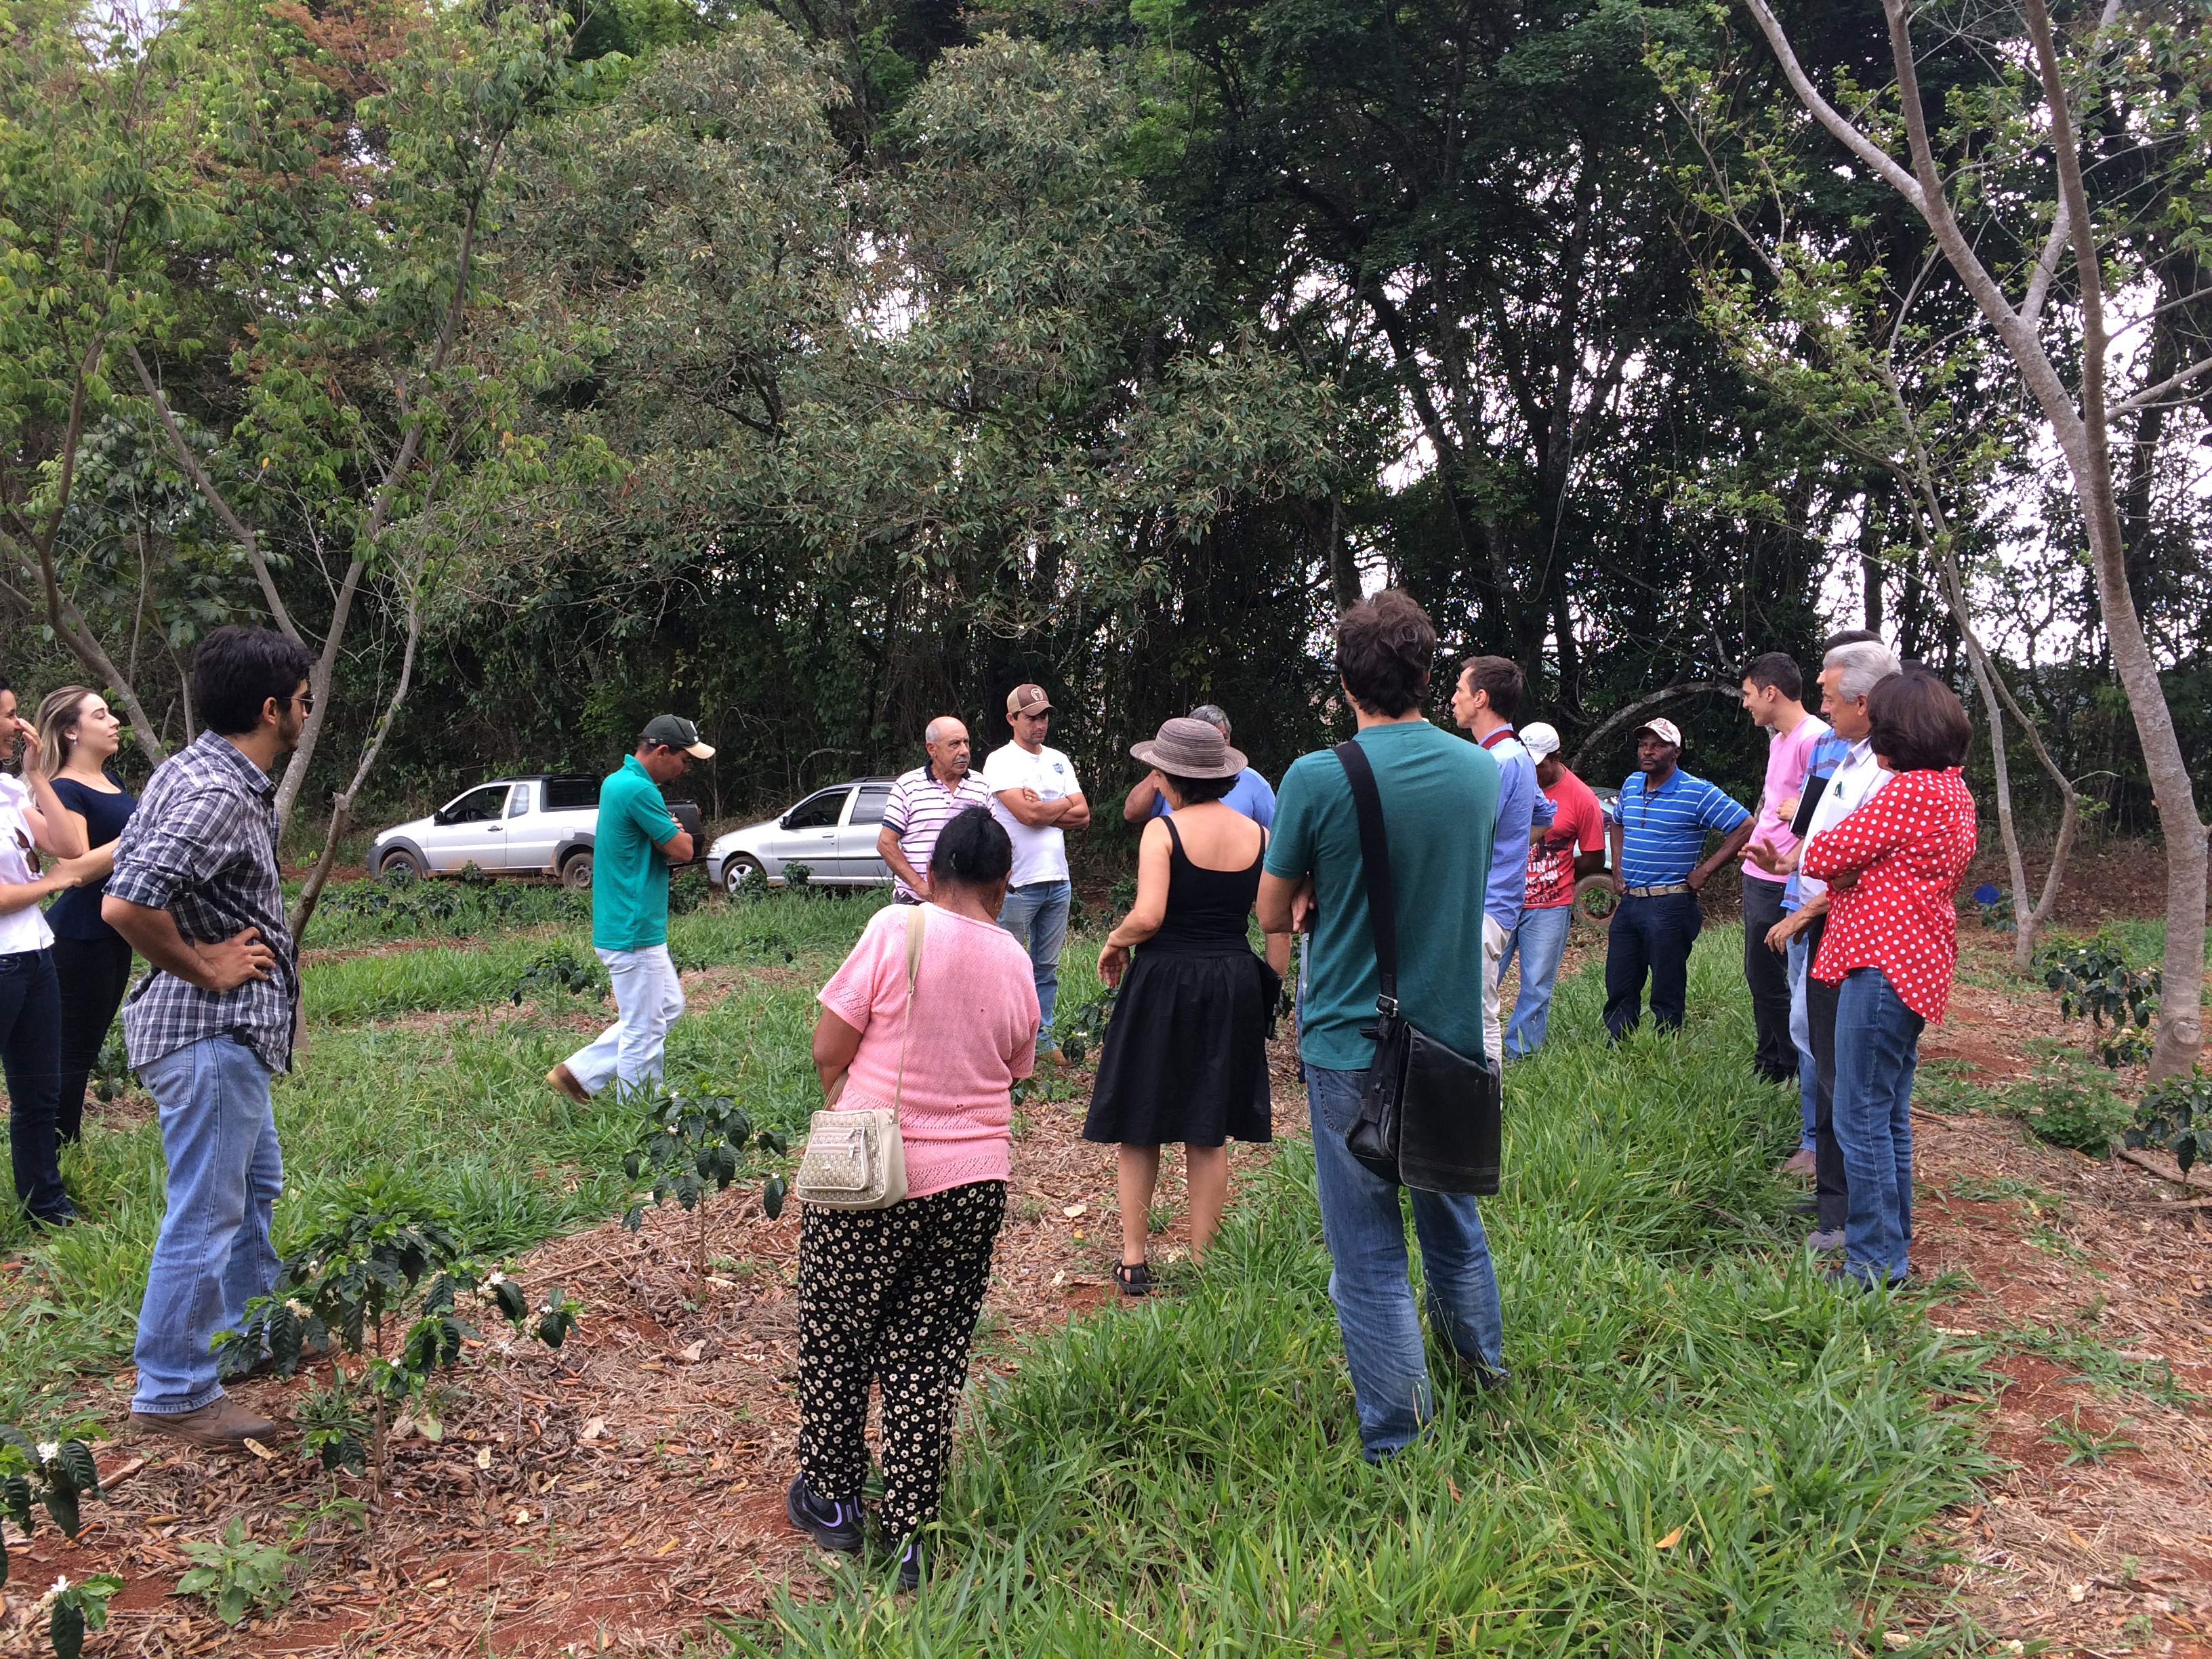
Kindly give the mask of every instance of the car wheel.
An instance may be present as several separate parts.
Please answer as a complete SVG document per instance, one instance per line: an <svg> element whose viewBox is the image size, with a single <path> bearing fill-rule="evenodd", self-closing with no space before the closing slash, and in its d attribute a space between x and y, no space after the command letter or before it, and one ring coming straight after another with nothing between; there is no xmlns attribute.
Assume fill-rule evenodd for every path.
<svg viewBox="0 0 2212 1659"><path fill-rule="evenodd" d="M406 848L398 848L387 853L379 861L376 872L380 878L404 867L419 880L428 873L426 863L419 855Z"/></svg>
<svg viewBox="0 0 2212 1659"><path fill-rule="evenodd" d="M571 890L590 890L592 883L593 861L592 853L586 850L572 854L560 865L559 872L562 886Z"/></svg>
<svg viewBox="0 0 2212 1659"><path fill-rule="evenodd" d="M745 884L756 883L764 889L766 878L763 866L757 859L745 854L734 854L726 862L722 874L722 883L725 892L734 896Z"/></svg>

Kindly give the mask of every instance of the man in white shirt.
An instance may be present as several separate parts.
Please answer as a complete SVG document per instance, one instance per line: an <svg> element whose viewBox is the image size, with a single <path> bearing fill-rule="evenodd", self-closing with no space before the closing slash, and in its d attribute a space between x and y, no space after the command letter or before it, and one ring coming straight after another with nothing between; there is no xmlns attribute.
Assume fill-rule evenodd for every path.
<svg viewBox="0 0 2212 1659"><path fill-rule="evenodd" d="M983 781L994 797L994 811L1013 842L1013 863L1000 923L1023 942L1031 959L1041 1015L1036 1052L1058 1065L1066 1061L1051 1034L1059 957L1067 925L1071 892L1064 830L1088 826L1091 812L1068 756L1044 744L1051 708L1046 690L1032 683L1016 686L1007 697L1007 717L1014 741L994 751L986 764Z"/></svg>

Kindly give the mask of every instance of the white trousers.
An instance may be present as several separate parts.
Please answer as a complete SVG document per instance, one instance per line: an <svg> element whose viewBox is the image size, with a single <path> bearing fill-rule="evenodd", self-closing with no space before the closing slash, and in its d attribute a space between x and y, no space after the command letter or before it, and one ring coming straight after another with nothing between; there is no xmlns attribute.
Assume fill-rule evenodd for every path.
<svg viewBox="0 0 2212 1659"><path fill-rule="evenodd" d="M568 1058L567 1066L587 1092L596 1094L611 1081L631 1086L658 1085L662 1078L665 1036L686 1006L678 975L665 944L629 951L597 950L596 954L609 971L617 1012L617 1020L586 1047Z"/></svg>
<svg viewBox="0 0 2212 1659"><path fill-rule="evenodd" d="M1502 1066L1503 1046L1500 996L1500 965L1508 934L1500 923L1486 915L1482 926L1483 956L1482 1008L1485 1051L1493 1069Z"/></svg>

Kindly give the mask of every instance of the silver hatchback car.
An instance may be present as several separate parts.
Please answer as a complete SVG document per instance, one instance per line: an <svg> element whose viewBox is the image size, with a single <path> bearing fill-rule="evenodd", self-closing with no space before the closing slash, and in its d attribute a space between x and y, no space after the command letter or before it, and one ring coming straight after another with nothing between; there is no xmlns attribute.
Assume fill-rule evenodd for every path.
<svg viewBox="0 0 2212 1659"><path fill-rule="evenodd" d="M780 816L724 834L714 842L706 857L708 880L726 891L749 879L764 879L769 885L786 885L790 866L805 865L810 884L851 887L889 885L894 878L876 848L894 779L878 776L856 779L814 792Z"/></svg>

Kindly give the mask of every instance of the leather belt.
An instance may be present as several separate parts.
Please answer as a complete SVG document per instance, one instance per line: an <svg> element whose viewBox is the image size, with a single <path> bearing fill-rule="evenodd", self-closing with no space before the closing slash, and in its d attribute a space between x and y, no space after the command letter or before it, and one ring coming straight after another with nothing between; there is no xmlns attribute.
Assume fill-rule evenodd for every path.
<svg viewBox="0 0 2212 1659"><path fill-rule="evenodd" d="M1693 890L1686 881L1668 884L1642 886L1632 886L1626 889L1626 896L1644 898L1673 896L1690 893Z"/></svg>

